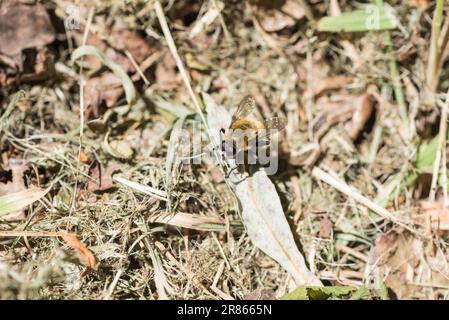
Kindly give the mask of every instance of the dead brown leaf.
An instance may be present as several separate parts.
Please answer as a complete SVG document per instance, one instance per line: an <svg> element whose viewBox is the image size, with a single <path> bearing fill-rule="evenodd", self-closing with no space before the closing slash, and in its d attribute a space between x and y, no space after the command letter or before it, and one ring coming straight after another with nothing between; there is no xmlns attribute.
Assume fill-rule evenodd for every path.
<svg viewBox="0 0 449 320"><path fill-rule="evenodd" d="M345 76L335 76L331 77L327 77L323 79L315 78L317 80L312 80L313 82L308 88L304 94L306 98L312 98L321 94L326 91L331 90L339 89L353 82L353 77Z"/></svg>
<svg viewBox="0 0 449 320"><path fill-rule="evenodd" d="M118 27L115 27L112 32L112 36L111 38L115 40L115 44L118 49L125 50L129 51L136 62L140 64L158 50L155 46L150 45L136 30L126 29Z"/></svg>
<svg viewBox="0 0 449 320"><path fill-rule="evenodd" d="M90 177L87 188L89 192L102 191L106 191L110 189L115 186L112 176L119 168L119 165L116 164L112 164L108 166L104 167L99 163L96 163L89 172Z"/></svg>
<svg viewBox="0 0 449 320"><path fill-rule="evenodd" d="M430 0L410 0L410 5L418 8L422 10L424 10L429 6L430 2Z"/></svg>
<svg viewBox="0 0 449 320"><path fill-rule="evenodd" d="M96 260L94 256L85 245L80 242L75 234L65 232L61 231L60 233L59 231L59 236L80 255L80 259L85 265L88 269L92 269L94 268L96 264Z"/></svg>
<svg viewBox="0 0 449 320"><path fill-rule="evenodd" d="M377 261L383 258L388 256L391 251L395 249L395 245L398 237L399 235L395 230L391 230L381 235L376 239L374 249L374 259Z"/></svg>
<svg viewBox="0 0 449 320"><path fill-rule="evenodd" d="M157 88L161 90L172 90L177 88L181 85L182 80L178 72L177 73L176 63L171 54L170 55L167 51L159 62L156 67L155 74Z"/></svg>
<svg viewBox="0 0 449 320"><path fill-rule="evenodd" d="M85 90L85 97L84 99L86 107L92 107L96 111L97 108L104 103L108 107L113 107L124 93L122 85L120 80L111 72L105 72L100 75L96 77L88 79L86 83Z"/></svg>
<svg viewBox="0 0 449 320"><path fill-rule="evenodd" d="M258 1L253 1L254 5L253 7L256 18L264 30L268 32L274 32L279 31L285 28L294 26L297 22L305 16L305 12L299 3L293 0L269 1L260 0Z"/></svg>
<svg viewBox="0 0 449 320"><path fill-rule="evenodd" d="M447 231L449 230L449 208L445 207L442 200L433 202L431 201L424 201L420 202L420 208L423 214L418 216L417 219L420 222L424 222L429 216L431 220L432 225L435 229Z"/></svg>
<svg viewBox="0 0 449 320"><path fill-rule="evenodd" d="M393 290L398 299L409 299L414 298L427 299L431 298L429 291L425 292L417 291L416 288L421 283L425 285L430 283L436 287L440 286L444 287L448 285L449 281L446 258L440 250L435 251L433 246L425 245L423 241L406 232L402 233L392 230L387 233L382 235L376 240L374 250L374 260L377 271L380 271L380 276L385 277L385 283L387 287Z"/></svg>
<svg viewBox="0 0 449 320"><path fill-rule="evenodd" d="M275 293L273 290L269 289L257 289L244 296L243 300L275 300Z"/></svg>
<svg viewBox="0 0 449 320"><path fill-rule="evenodd" d="M54 41L55 37L55 31L52 25L48 14L44 6L38 3L30 5L16 2L17 1L2 1L0 4L0 42L1 44L0 51L4 54L10 57L20 57L22 50L27 48L42 47ZM21 58L18 59L19 69L23 68Z"/></svg>
<svg viewBox="0 0 449 320"><path fill-rule="evenodd" d="M320 221L319 236L319 237L323 239L327 239L331 238L333 229L333 225L330 219L325 215L323 215Z"/></svg>

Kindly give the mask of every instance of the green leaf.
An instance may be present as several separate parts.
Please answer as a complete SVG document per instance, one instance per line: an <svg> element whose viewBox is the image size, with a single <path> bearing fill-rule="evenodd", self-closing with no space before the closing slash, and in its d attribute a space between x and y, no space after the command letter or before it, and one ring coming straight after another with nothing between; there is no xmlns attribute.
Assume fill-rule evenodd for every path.
<svg viewBox="0 0 449 320"><path fill-rule="evenodd" d="M330 286L324 287L312 286L308 286L299 286L293 291L285 295L280 299L285 300L319 300L338 299L349 298L351 293L357 291L357 287L347 286Z"/></svg>
<svg viewBox="0 0 449 320"><path fill-rule="evenodd" d="M349 299L350 300L371 300L372 298L370 291L367 286L363 286L359 288L354 292Z"/></svg>
<svg viewBox="0 0 449 320"><path fill-rule="evenodd" d="M397 25L396 19L392 13L384 7L380 8L371 4L364 10L356 10L349 12L343 13L337 16L329 17L323 17L318 23L318 30L324 32L358 32L379 31L395 29Z"/></svg>
<svg viewBox="0 0 449 320"><path fill-rule="evenodd" d="M388 289L384 281L379 277L380 278L376 279L376 284L379 296L382 300L390 300Z"/></svg>
<svg viewBox="0 0 449 320"><path fill-rule="evenodd" d="M133 82L123 68L104 54L101 50L93 46L86 45L79 47L74 51L73 51L71 59L72 63L77 60L81 57L87 55L92 55L96 57L116 75L121 81L124 89L127 102L129 106L133 105L136 100L137 96L135 88Z"/></svg>

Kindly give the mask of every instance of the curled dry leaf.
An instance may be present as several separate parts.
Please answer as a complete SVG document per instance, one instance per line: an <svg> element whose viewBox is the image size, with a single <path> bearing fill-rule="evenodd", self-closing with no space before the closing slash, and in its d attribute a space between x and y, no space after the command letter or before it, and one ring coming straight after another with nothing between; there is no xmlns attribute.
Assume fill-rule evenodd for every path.
<svg viewBox="0 0 449 320"><path fill-rule="evenodd" d="M80 242L75 234L60 231L58 234L66 243L70 246L80 255L80 259L83 263L89 269L93 269L96 265L96 260L94 256L84 244Z"/></svg>
<svg viewBox="0 0 449 320"><path fill-rule="evenodd" d="M108 141L108 135L106 135L104 140L102 146L105 152L106 152L115 158L123 160L129 160L133 156L134 152L132 148L130 147L129 143L123 140L116 140Z"/></svg>
<svg viewBox="0 0 449 320"><path fill-rule="evenodd" d="M234 159L227 159L228 164L231 168L227 181L233 190L240 203L243 223L253 244L279 263L293 278L297 285L307 284L314 285L321 285L320 281L307 267L304 258L298 248L286 218L278 195L274 185L268 177L264 170L258 170L250 176L238 173ZM231 117L223 107L217 106L208 95L204 93L210 136L217 146L220 140L220 130L229 126Z"/></svg>
<svg viewBox="0 0 449 320"><path fill-rule="evenodd" d="M346 124L345 129L349 136L355 141L364 128L366 124L372 115L374 110L373 99L371 95L366 93L358 97L354 102L354 106L355 110L352 115L351 121Z"/></svg>

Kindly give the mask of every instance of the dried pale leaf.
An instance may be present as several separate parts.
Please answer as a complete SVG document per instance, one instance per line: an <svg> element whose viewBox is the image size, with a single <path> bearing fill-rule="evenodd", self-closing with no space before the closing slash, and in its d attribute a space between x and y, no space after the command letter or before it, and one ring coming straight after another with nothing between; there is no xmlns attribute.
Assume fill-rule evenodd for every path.
<svg viewBox="0 0 449 320"><path fill-rule="evenodd" d="M279 197L274 186L264 171L260 170L234 186L235 193L241 204L242 208L242 216L244 224L253 243L259 248L283 266L292 276L298 285L307 284L320 285L320 281L308 270L304 259L297 247L289 225L285 217Z"/></svg>
<svg viewBox="0 0 449 320"><path fill-rule="evenodd" d="M159 255L150 244L149 242L146 242L147 250L148 248L150 258L152 262L154 270L154 279L159 297L160 300L167 300L168 298L166 291L173 295L174 291L167 278Z"/></svg>
<svg viewBox="0 0 449 320"><path fill-rule="evenodd" d="M45 196L50 189L32 188L18 192L13 193L0 197L0 216L3 216L9 213L21 210L22 209Z"/></svg>
<svg viewBox="0 0 449 320"><path fill-rule="evenodd" d="M263 170L259 170L251 176L242 176L235 172L238 170L231 170L228 181L241 205L243 222L250 237L255 246L256 246L279 263L283 267L288 271L298 285L306 284L317 285L322 285L319 280L307 267L303 257L296 245L289 225L284 214L279 197L273 184ZM230 116L224 108L220 106L216 106L212 99L206 94L203 94L204 100L207 107L208 122L210 135L217 145L220 140L220 129L228 127L224 126L230 121ZM232 159L228 159L229 165L234 168L236 163L232 163Z"/></svg>
<svg viewBox="0 0 449 320"><path fill-rule="evenodd" d="M80 242L75 234L64 232L59 232L59 236L69 245L76 251L77 251L80 256L81 261L90 269L94 268L96 264L96 260L94 256L84 244Z"/></svg>
<svg viewBox="0 0 449 320"><path fill-rule="evenodd" d="M86 45L79 47L73 52L71 57L72 63L82 57L87 55L90 56L92 55L96 57L116 75L120 79L125 92L126 99L129 106L131 106L136 101L137 95L133 82L123 68L108 57L101 51L95 47Z"/></svg>

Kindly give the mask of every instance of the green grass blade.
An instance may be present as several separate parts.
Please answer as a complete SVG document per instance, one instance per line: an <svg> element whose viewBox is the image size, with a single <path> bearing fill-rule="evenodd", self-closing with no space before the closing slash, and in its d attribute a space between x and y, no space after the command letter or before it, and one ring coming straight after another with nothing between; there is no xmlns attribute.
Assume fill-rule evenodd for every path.
<svg viewBox="0 0 449 320"><path fill-rule="evenodd" d="M383 7L379 8L375 6L368 6L366 10L356 10L349 12L343 13L337 16L331 17L323 17L318 23L318 30L324 32L358 32L379 31L395 29L397 26L396 20L392 14Z"/></svg>

